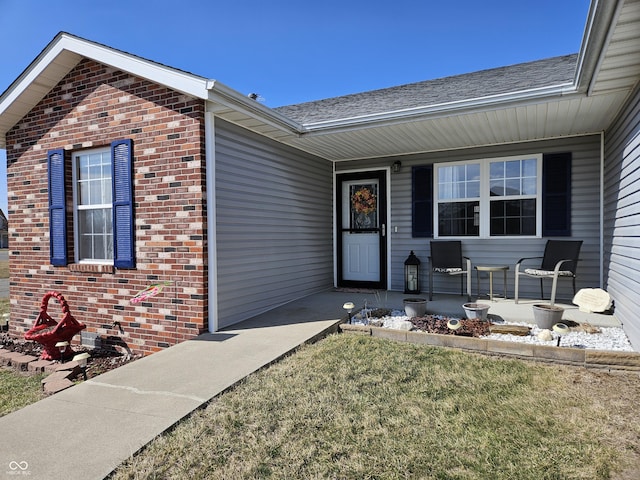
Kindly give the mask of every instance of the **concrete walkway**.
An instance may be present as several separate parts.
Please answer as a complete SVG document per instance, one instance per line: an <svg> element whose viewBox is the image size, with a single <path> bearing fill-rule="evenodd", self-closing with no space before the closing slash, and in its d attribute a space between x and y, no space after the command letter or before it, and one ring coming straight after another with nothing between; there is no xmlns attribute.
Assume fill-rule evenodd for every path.
<svg viewBox="0 0 640 480"><path fill-rule="evenodd" d="M203 335L195 340L185 342L121 367L0 418L0 476L4 473L7 477L27 475L34 479L102 479L138 450L187 415L253 372L275 361L301 345L330 331L346 316L342 306L345 301L353 301L359 310L363 304L402 308L403 293L396 292L382 293L380 297L368 293L331 291L313 295L258 316L219 333ZM490 314L513 321L532 317L530 300L514 306L512 299L491 302ZM428 304L428 312L463 315L461 304L465 301L462 297L440 295ZM592 315L583 319L575 306L567 305L567 318L609 326L617 323L612 316Z"/></svg>
<svg viewBox="0 0 640 480"><path fill-rule="evenodd" d="M0 478L4 473L8 477L27 475L34 479L102 479L138 450L187 415L253 372L275 361L299 346L335 328L345 314L342 304L353 297L349 294L327 291L287 305L218 333L203 335L195 340L185 342L118 368L0 418Z"/></svg>

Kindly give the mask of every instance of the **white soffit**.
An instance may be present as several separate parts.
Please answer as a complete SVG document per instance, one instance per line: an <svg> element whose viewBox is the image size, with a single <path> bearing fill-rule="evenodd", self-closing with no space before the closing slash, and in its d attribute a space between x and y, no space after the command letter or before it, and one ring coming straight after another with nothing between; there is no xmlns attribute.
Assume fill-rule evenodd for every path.
<svg viewBox="0 0 640 480"><path fill-rule="evenodd" d="M416 153L521 142L597 133L603 130L614 118L627 95L627 91L618 91L609 94L590 97L579 95L564 99L499 109L487 109L463 114L424 118L384 125L347 129L323 133L319 132L280 140L292 146L334 161L354 160Z"/></svg>
<svg viewBox="0 0 640 480"><path fill-rule="evenodd" d="M595 78L590 89L590 94L597 94L618 89L632 89L640 77L640 0L626 0L621 7L613 29L609 34L608 43L605 47L605 52L598 69L595 73Z"/></svg>

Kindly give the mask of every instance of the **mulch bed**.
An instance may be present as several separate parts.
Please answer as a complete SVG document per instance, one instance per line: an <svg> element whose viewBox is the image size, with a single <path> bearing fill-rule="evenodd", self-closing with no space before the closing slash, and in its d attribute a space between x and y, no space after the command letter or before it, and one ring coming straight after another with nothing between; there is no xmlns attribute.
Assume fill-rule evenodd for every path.
<svg viewBox="0 0 640 480"><path fill-rule="evenodd" d="M92 378L136 360L142 357L142 355L124 354L112 348L101 348L91 349L80 346L73 346L74 352L79 353L87 352L91 355L87 362L87 378ZM6 333L0 334L0 348L4 350L17 352L39 358L42 352L43 346L36 342L14 337Z"/></svg>
<svg viewBox="0 0 640 480"><path fill-rule="evenodd" d="M461 336L481 337L490 334L491 322L477 319L464 319L457 318L460 322L461 327L454 331L447 326L448 321L453 317L438 315L427 315L422 317L413 317L408 320L413 324L414 329L423 332L437 334L453 334ZM372 319L371 324L377 326L382 326L383 321L377 320L391 314L391 309L379 308L370 311L369 315Z"/></svg>
<svg viewBox="0 0 640 480"><path fill-rule="evenodd" d="M444 334L453 334L461 336L481 337L490 334L490 322L477 319L460 319L461 327L454 331L448 328L447 323L450 319L449 317L434 316L429 315L424 317L416 317L409 319L416 329L427 333Z"/></svg>

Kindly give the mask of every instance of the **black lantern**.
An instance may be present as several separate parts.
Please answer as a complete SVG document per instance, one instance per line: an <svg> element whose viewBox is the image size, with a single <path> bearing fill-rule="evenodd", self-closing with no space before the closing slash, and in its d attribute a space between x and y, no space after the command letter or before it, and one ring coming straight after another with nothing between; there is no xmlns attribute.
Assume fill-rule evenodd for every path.
<svg viewBox="0 0 640 480"><path fill-rule="evenodd" d="M404 263L404 294L416 294L420 293L419 269L420 261L415 255L413 251L411 251L409 256Z"/></svg>

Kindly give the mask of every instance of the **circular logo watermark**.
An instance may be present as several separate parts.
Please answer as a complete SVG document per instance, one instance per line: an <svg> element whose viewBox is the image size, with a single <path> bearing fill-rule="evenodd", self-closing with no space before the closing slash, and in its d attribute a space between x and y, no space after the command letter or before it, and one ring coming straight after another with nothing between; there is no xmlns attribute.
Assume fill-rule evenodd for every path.
<svg viewBox="0 0 640 480"><path fill-rule="evenodd" d="M24 461L11 461L8 465L9 469L6 473L9 475L30 475L30 471L28 470L29 466L28 462Z"/></svg>

